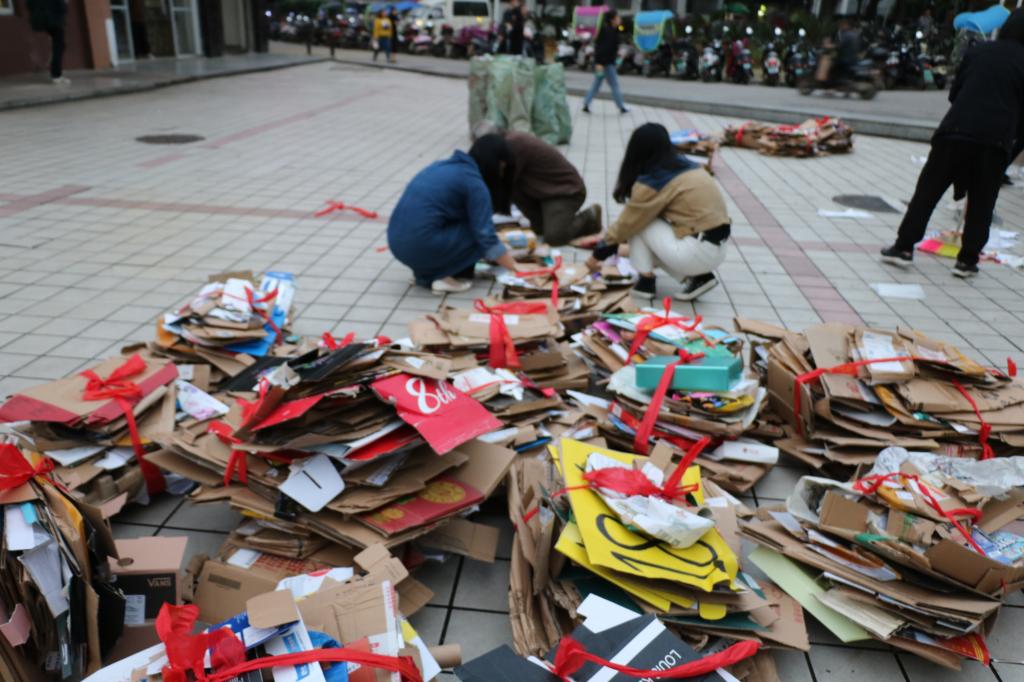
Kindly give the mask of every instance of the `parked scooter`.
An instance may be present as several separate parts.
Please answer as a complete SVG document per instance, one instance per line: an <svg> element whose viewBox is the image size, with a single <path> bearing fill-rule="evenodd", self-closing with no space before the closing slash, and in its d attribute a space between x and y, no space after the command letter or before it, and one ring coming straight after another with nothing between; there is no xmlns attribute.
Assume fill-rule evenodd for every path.
<svg viewBox="0 0 1024 682"><path fill-rule="evenodd" d="M701 80L705 82L720 82L722 79L724 63L724 56L723 43L720 38L714 38L709 44L705 44L699 59L698 65L698 69Z"/></svg>
<svg viewBox="0 0 1024 682"><path fill-rule="evenodd" d="M806 30L802 27L797 30L797 38L787 49L784 60L786 85L790 87L796 87L800 81L808 74L808 55L809 51L806 44Z"/></svg>
<svg viewBox="0 0 1024 682"><path fill-rule="evenodd" d="M733 82L739 84L748 84L752 79L753 72L752 57L749 47L749 42L754 30L750 27L746 27L746 37L738 37L731 45L731 60L728 67L727 76Z"/></svg>
<svg viewBox="0 0 1024 682"><path fill-rule="evenodd" d="M658 74L670 75L673 65L672 44L674 25L674 14L668 10L657 10L637 13L633 22L633 42L638 52L644 58L639 70L646 78Z"/></svg>
<svg viewBox="0 0 1024 682"><path fill-rule="evenodd" d="M675 56L675 72L680 79L689 80L696 80L699 76L699 70L698 66L699 58L698 52L691 39L693 31L693 27L687 23L682 34L672 45Z"/></svg>
<svg viewBox="0 0 1024 682"><path fill-rule="evenodd" d="M782 64L776 44L782 38L782 29L776 26L773 32L774 37L765 44L763 48L762 61L762 76L764 84L770 86L777 86L781 78Z"/></svg>

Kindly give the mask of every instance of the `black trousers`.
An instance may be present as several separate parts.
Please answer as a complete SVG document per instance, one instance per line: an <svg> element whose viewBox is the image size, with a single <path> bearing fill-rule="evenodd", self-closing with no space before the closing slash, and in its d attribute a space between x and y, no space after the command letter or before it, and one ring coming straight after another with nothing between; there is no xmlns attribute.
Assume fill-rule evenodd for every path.
<svg viewBox="0 0 1024 682"><path fill-rule="evenodd" d="M961 250L957 260L969 265L975 265L988 239L993 212L1008 162L1004 149L964 141L939 139L934 141L927 161L919 177L915 191L899 229L896 245L900 250L911 251L916 243L923 239L931 216L937 204L950 185L955 185L956 195L966 190L967 200L966 217Z"/></svg>
<svg viewBox="0 0 1024 682"><path fill-rule="evenodd" d="M50 74L52 78L58 78L62 76L62 61L65 48L65 31L63 27L48 28L47 32L51 38L51 51Z"/></svg>

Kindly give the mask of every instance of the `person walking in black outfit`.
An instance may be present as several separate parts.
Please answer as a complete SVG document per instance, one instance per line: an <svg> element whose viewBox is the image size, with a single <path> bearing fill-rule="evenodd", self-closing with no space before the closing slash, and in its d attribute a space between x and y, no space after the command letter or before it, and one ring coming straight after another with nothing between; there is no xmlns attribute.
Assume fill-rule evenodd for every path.
<svg viewBox="0 0 1024 682"><path fill-rule="evenodd" d="M510 6L503 16L503 27L505 34L504 46L506 54L515 55L522 55L524 46L525 10L520 0L511 0Z"/></svg>
<svg viewBox="0 0 1024 682"><path fill-rule="evenodd" d="M65 86L70 84L71 80L63 76L62 62L65 49L65 26L67 11L66 0L29 0L28 5L31 26L35 31L48 33L51 39L51 50L50 75L54 84Z"/></svg>
<svg viewBox="0 0 1024 682"><path fill-rule="evenodd" d="M622 97L617 74L617 66L619 42L619 31L621 24L621 19L615 9L608 9L604 14L604 20L599 28L596 40L594 53L595 67L595 77L591 87L584 99L582 111L589 114L591 104L604 80L608 81L616 105L622 114L628 113Z"/></svg>
<svg viewBox="0 0 1024 682"><path fill-rule="evenodd" d="M882 251L882 261L903 266L912 262L914 245L924 237L932 212L946 190L953 184L955 199L967 195L966 217L961 248L953 272L955 276L966 278L977 274L980 254L988 240L992 215L1004 175L1009 164L1024 148L1024 10L1016 10L1007 19L994 42L979 44L967 52L959 68L949 96L952 105L933 136L931 150L899 230L896 242Z"/></svg>

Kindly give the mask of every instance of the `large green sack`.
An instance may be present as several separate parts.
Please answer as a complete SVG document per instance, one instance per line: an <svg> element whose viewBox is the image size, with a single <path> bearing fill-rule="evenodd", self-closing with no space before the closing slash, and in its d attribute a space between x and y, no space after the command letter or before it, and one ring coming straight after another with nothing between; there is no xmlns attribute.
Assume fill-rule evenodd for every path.
<svg viewBox="0 0 1024 682"><path fill-rule="evenodd" d="M506 56L496 57L491 64L490 80L487 103L488 107L487 118L498 126L504 129L525 132L531 132L534 84L534 62L520 57Z"/></svg>
<svg viewBox="0 0 1024 682"><path fill-rule="evenodd" d="M566 144L570 141L572 132L572 123L567 100L564 66L559 63L535 67L534 93L532 115L532 124L533 134L551 144Z"/></svg>
<svg viewBox="0 0 1024 682"><path fill-rule="evenodd" d="M487 117L488 110L487 101L490 78L490 58L483 58L475 57L470 60L468 84L469 94L469 127L471 132L479 122Z"/></svg>

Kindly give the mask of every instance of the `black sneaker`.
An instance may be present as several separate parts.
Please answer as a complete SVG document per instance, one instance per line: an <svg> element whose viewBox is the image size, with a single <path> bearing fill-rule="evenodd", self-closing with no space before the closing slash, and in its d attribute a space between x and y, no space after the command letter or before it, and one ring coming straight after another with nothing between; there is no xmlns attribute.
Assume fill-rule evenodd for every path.
<svg viewBox="0 0 1024 682"><path fill-rule="evenodd" d="M638 280L633 289L633 293L639 298L650 301L654 299L656 295L656 280L655 276L650 276L646 277L641 275Z"/></svg>
<svg viewBox="0 0 1024 682"><path fill-rule="evenodd" d="M696 299L700 296L716 287L719 283L716 277L712 272L707 274L687 278L682 281L683 289L677 293L673 296L678 300L688 302Z"/></svg>
<svg viewBox="0 0 1024 682"><path fill-rule="evenodd" d="M1002 185L1005 186L1013 186L1013 183L1014 184L1010 178L1007 174L1004 174L1002 181Z"/></svg>
<svg viewBox="0 0 1024 682"><path fill-rule="evenodd" d="M620 108L620 114L624 115L625 114L629 113L631 111L627 108L623 107L624 108Z"/></svg>
<svg viewBox="0 0 1024 682"><path fill-rule="evenodd" d="M589 108L589 106L585 106L582 108L582 112L588 114L592 113L591 112Z"/></svg>
<svg viewBox="0 0 1024 682"><path fill-rule="evenodd" d="M881 250L881 258L882 262L905 267L913 263L913 253L910 251L903 251L898 249L895 244Z"/></svg>
<svg viewBox="0 0 1024 682"><path fill-rule="evenodd" d="M951 273L956 277L964 279L973 277L979 274L979 268L975 265L969 265L957 260Z"/></svg>

